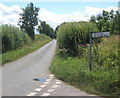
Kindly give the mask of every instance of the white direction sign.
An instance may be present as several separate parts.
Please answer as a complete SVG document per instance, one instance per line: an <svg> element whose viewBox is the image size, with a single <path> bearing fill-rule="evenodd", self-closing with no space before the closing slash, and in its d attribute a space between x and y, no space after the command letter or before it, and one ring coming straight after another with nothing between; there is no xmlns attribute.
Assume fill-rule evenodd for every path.
<svg viewBox="0 0 120 98"><path fill-rule="evenodd" d="M110 35L110 33L108 32L92 32L92 37L109 37Z"/></svg>

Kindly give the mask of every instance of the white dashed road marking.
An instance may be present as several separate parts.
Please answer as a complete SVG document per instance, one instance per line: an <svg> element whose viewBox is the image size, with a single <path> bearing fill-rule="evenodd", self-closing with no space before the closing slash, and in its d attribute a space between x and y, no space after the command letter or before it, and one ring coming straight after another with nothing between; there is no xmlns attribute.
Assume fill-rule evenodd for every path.
<svg viewBox="0 0 120 98"><path fill-rule="evenodd" d="M60 85L53 85L52 88L56 88Z"/></svg>
<svg viewBox="0 0 120 98"><path fill-rule="evenodd" d="M53 79L54 78L50 76L49 79Z"/></svg>
<svg viewBox="0 0 120 98"><path fill-rule="evenodd" d="M38 92L31 92L31 93L26 96L33 96Z"/></svg>
<svg viewBox="0 0 120 98"><path fill-rule="evenodd" d="M42 83L46 85L50 83L48 82L44 82L45 83Z"/></svg>
<svg viewBox="0 0 120 98"><path fill-rule="evenodd" d="M51 79L47 79L46 81L51 81Z"/></svg>
<svg viewBox="0 0 120 98"><path fill-rule="evenodd" d="M40 96L49 96L51 94L49 93L44 93L44 94Z"/></svg>
<svg viewBox="0 0 120 98"><path fill-rule="evenodd" d="M60 80L56 80L56 82L60 82Z"/></svg>
<svg viewBox="0 0 120 98"><path fill-rule="evenodd" d="M61 84L61 80L60 82L56 82L55 84Z"/></svg>
<svg viewBox="0 0 120 98"><path fill-rule="evenodd" d="M47 86L48 85L42 85L39 87L43 88Z"/></svg>
<svg viewBox="0 0 120 98"><path fill-rule="evenodd" d="M52 74L49 75L52 77L54 77L54 75Z"/></svg>
<svg viewBox="0 0 120 98"><path fill-rule="evenodd" d="M32 92L27 95L28 96L34 96L35 95L48 85L53 78L55 76L52 74L50 74L48 78L49 79L45 79L47 80L38 88L37 88ZM49 96L57 87L61 87L59 86L61 83L61 81L60 80L56 80L55 85L52 85L51 89L50 89L41 95L42 96Z"/></svg>
<svg viewBox="0 0 120 98"><path fill-rule="evenodd" d="M50 89L46 92L48 92L52 93L55 89Z"/></svg>
<svg viewBox="0 0 120 98"><path fill-rule="evenodd" d="M38 92L42 90L42 88L37 88L33 91Z"/></svg>

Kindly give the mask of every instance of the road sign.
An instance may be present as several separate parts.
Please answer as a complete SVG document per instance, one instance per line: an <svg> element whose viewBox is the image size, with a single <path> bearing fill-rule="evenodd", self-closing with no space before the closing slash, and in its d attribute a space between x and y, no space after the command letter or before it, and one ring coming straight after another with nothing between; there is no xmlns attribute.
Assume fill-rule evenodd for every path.
<svg viewBox="0 0 120 98"><path fill-rule="evenodd" d="M92 33L92 37L109 37L110 35L110 33L108 32L90 32Z"/></svg>
<svg viewBox="0 0 120 98"><path fill-rule="evenodd" d="M91 72L92 70L92 37L109 37L110 35L110 33L108 32L90 32L90 51L89 64L89 68Z"/></svg>

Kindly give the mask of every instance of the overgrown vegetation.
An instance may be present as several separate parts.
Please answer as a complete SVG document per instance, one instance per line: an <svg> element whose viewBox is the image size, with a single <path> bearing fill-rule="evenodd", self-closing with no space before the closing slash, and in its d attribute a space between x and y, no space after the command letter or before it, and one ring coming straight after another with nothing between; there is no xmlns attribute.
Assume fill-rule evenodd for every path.
<svg viewBox="0 0 120 98"><path fill-rule="evenodd" d="M116 34L120 34L120 32L118 29L114 32L110 32L111 36L107 38L93 38L92 46L92 71L89 70L89 47L90 49L89 40L89 33L91 32L106 31L113 30L111 27L113 26L107 26L107 23L111 23L114 21L112 20L106 20L107 16L105 11L104 10L101 16L103 15L103 19L102 17L99 21L98 20L90 22L92 21L86 22L78 22L64 23L57 27L56 31L57 33L58 44L58 48L54 59L50 68L50 69L56 76L62 80L70 83L73 85L91 93L97 94L103 96L120 96L120 83L119 72L120 66L118 53L119 49L118 47L119 43L118 38L119 40L120 36ZM103 24L99 29L100 22L101 20Z"/></svg>
<svg viewBox="0 0 120 98"><path fill-rule="evenodd" d="M119 49L118 47L119 43L118 40L120 37L119 35L114 36L116 35L106 38L102 38L101 37L102 41L101 43L97 43L97 45L94 41L92 47L92 49L93 54L92 55L93 63L92 66L93 64L93 69L107 69L111 70L118 69L119 65L119 57L118 53ZM84 59L85 57L87 61L89 54L89 45L87 46L88 48L84 48Z"/></svg>
<svg viewBox="0 0 120 98"><path fill-rule="evenodd" d="M60 79L71 84L72 85L76 86L76 87L86 91L90 93L91 93L103 96L120 96L120 82L118 78L118 71L117 69L113 70L104 70L106 69L93 71L90 72L87 65L87 61L85 59L81 58L76 58L70 57L62 58L62 57L57 55L54 59L51 67L50 68L50 69L55 75L56 76Z"/></svg>
<svg viewBox="0 0 120 98"><path fill-rule="evenodd" d="M7 25L2 25L1 24L0 29L2 29L0 33L1 33L2 37L2 53L3 53L13 50L23 47L25 45L30 45L32 41L31 40L31 39L27 34L22 31L17 27L10 25L9 25L5 24Z"/></svg>
<svg viewBox="0 0 120 98"><path fill-rule="evenodd" d="M35 40L33 41L28 45L24 45L22 48L11 51L5 52L7 53L0 54L0 57L2 54L2 64L4 64L8 62L14 61L22 57L23 56L24 56L36 50L44 45L52 40L51 38L43 34L39 35L35 35Z"/></svg>
<svg viewBox="0 0 120 98"><path fill-rule="evenodd" d="M64 56L65 54L68 55L77 56L81 55L81 51L79 51L80 49L79 50L79 45L85 45L89 43L89 32L93 32L92 31L96 32L99 30L96 27L96 25L90 22L75 22L67 23L68 22L61 24L61 25L57 31L57 34L58 46L62 55L62 52ZM101 40L97 39L94 39L95 43L97 40L97 42Z"/></svg>
<svg viewBox="0 0 120 98"><path fill-rule="evenodd" d="M88 49L84 47L85 52L84 50L83 56L75 57L66 56L66 57L61 56L60 51L58 48L55 58L53 60L50 68L51 72L55 74L58 78L75 86L90 93L99 94L97 95L106 96L120 96L120 87L119 72L118 59L115 57L113 56L112 58L113 53L118 51L118 44L117 40L112 40L114 39L118 37L119 36L113 36L109 38L104 38L102 42L99 45L98 43L99 47L97 50L97 55L100 53L99 57L100 58L96 57L95 58L96 52L93 52L93 62L92 71L89 71L89 63L88 65L89 58L88 60L89 56L88 50L86 53L86 49ZM113 43L115 44L114 49L111 45L111 43ZM100 59L104 60L103 61L101 65L100 62L101 60L98 59ZM116 55L118 58L118 54L113 54ZM107 40L110 42L109 44L107 41ZM101 53L99 51L100 51L101 49ZM94 47L93 50L95 49Z"/></svg>

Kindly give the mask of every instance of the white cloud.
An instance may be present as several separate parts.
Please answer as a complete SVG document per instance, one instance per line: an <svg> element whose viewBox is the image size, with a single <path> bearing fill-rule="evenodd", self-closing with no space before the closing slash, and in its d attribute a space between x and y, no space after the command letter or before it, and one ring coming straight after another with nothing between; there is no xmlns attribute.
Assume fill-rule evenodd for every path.
<svg viewBox="0 0 120 98"><path fill-rule="evenodd" d="M19 13L23 12L22 11L20 7L21 6L14 5L10 7L8 7L0 3L0 24L8 24L17 25L18 19L20 18Z"/></svg>
<svg viewBox="0 0 120 98"><path fill-rule="evenodd" d="M79 21L85 21L89 20L92 15L96 15L101 13L104 10L110 11L112 9L116 11L119 8L115 7L109 7L105 9L103 8L87 7L86 7L84 11L85 12L79 12L81 11L75 12L73 12L69 14L57 14L55 13L42 8L41 8L39 12L39 16L38 16L41 21L45 21L49 24L55 29L58 25L64 22ZM0 3L0 24L8 24L17 25L18 21L19 17L20 19L19 13L23 12L22 11L20 7L21 6L16 5L9 7L4 5Z"/></svg>
<svg viewBox="0 0 120 98"><path fill-rule="evenodd" d="M79 12L75 12L68 14L58 14L54 13L42 8L41 9L39 13L39 16L40 20L45 21L49 24L55 29L57 25L58 25L64 22L79 21L88 21L92 15L96 15L102 13L103 10L110 11L113 9L115 11L119 8L115 7L109 7L105 9L106 8L100 8L90 7L86 7L84 12L80 12L79 10Z"/></svg>

